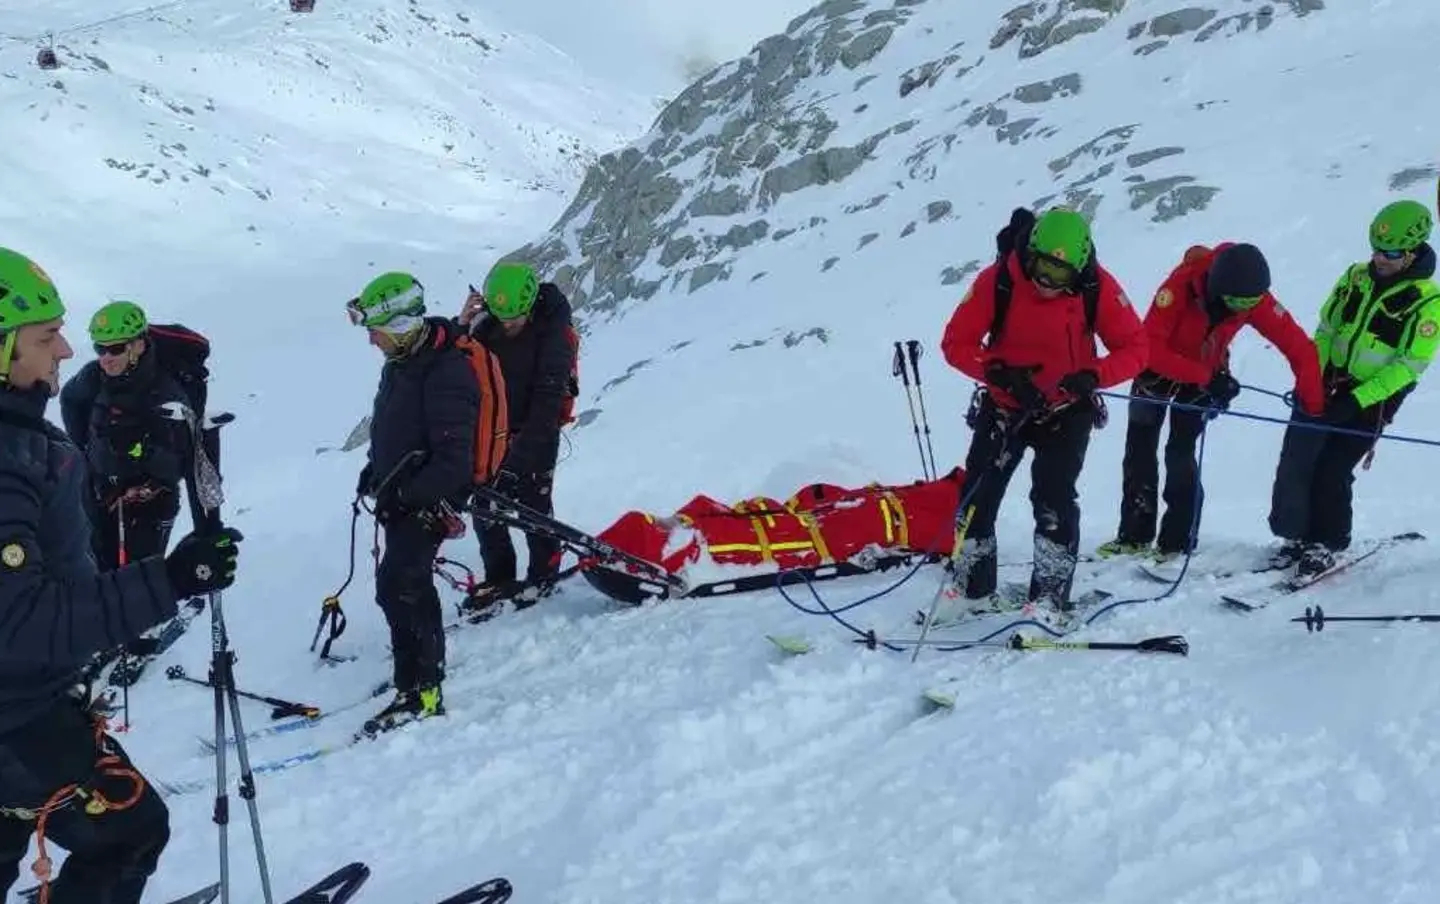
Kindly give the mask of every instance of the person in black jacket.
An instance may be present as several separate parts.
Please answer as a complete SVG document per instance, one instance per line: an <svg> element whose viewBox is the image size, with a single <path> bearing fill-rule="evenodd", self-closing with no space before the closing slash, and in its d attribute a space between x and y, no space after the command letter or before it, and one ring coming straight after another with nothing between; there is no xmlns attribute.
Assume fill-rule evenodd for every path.
<svg viewBox="0 0 1440 904"><path fill-rule="evenodd" d="M454 344L459 332L447 318L426 318L423 287L410 273L389 272L374 279L347 307L353 322L366 328L372 344L386 356L372 414L367 462L357 483L357 495L373 497L375 518L384 527L385 551L376 573L376 595L391 632L395 698L365 726L370 735L444 712L441 687L445 651L441 604L434 583L433 566L440 547L457 523L463 529L454 512L464 507L472 491L481 387L465 353Z"/></svg>
<svg viewBox="0 0 1440 904"><path fill-rule="evenodd" d="M487 276L483 293L470 293L459 322L499 360L505 383L510 427L510 448L490 486L496 491L546 515L553 514L552 492L565 404L575 363L575 349L569 338L573 314L568 300L555 284L538 280L535 270L525 263L501 262ZM506 526L489 524L478 513L474 520L485 571L485 581L463 605L472 612L482 612L501 600L512 599L518 609L532 604L551 589L560 566L561 548L551 536L527 532L528 559L525 581L518 582L516 552Z"/></svg>
<svg viewBox="0 0 1440 904"><path fill-rule="evenodd" d="M49 399L59 391L58 364L74 355L62 333L64 308L51 280L38 265L12 250L0 248L0 547L0 899L14 883L33 834L41 833L70 852L57 877L50 881L47 860L36 864L36 871L49 886L51 904L137 904L169 838L168 809L90 708L77 681L82 664L94 653L133 641L146 629L177 614L177 600L222 589L233 584L240 534L229 527L185 537L166 559L154 554L112 571L97 571L85 503L88 477L83 457L66 436L43 418Z"/></svg>
<svg viewBox="0 0 1440 904"><path fill-rule="evenodd" d="M104 570L165 552L180 505L180 485L195 465L189 425L161 416L160 406L174 402L190 404L180 384L162 370L148 334L148 321L143 308L131 301L114 301L98 309L88 327L98 360L87 363L64 385L60 397L62 417L68 437L86 455L91 479L96 558ZM141 657L154 651L155 640L142 637L127 647L127 652ZM202 524L203 512L193 490L188 495L192 524ZM139 674L116 682L120 675L112 675L112 683L129 683Z"/></svg>

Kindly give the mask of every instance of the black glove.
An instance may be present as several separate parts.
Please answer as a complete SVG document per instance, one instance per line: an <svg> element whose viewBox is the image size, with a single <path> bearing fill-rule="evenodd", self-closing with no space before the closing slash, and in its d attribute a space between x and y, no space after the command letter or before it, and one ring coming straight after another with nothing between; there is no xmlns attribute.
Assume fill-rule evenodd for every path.
<svg viewBox="0 0 1440 904"><path fill-rule="evenodd" d="M355 493L357 497L368 495L373 478L373 465L367 462L360 473L357 481Z"/></svg>
<svg viewBox="0 0 1440 904"><path fill-rule="evenodd" d="M490 481L490 488L496 493L509 498L513 498L520 483L520 478L514 471L503 467Z"/></svg>
<svg viewBox="0 0 1440 904"><path fill-rule="evenodd" d="M987 366L986 373L987 382L996 388L1008 394L1027 412L1038 411L1046 407L1048 403L1043 394L1034 384L1031 378L1032 368L1013 367L997 361Z"/></svg>
<svg viewBox="0 0 1440 904"><path fill-rule="evenodd" d="M165 559L166 572L177 599L184 599L224 589L233 584L238 555L238 543L244 538L240 531L229 527L224 527L215 532L203 534L192 533L180 541L175 548Z"/></svg>
<svg viewBox="0 0 1440 904"><path fill-rule="evenodd" d="M1227 370L1219 370L1214 374L1205 388L1205 392L1213 402L1214 406L1221 409L1226 409L1233 400L1237 397L1241 390L1239 382Z"/></svg>
<svg viewBox="0 0 1440 904"><path fill-rule="evenodd" d="M1099 387L1099 380L1098 375L1095 371L1087 369L1067 374L1059 382L1059 388L1078 399L1089 399Z"/></svg>
<svg viewBox="0 0 1440 904"><path fill-rule="evenodd" d="M1333 396L1327 404L1325 414L1327 420L1336 424L1347 424L1359 420L1362 412L1362 407L1352 392L1341 392Z"/></svg>

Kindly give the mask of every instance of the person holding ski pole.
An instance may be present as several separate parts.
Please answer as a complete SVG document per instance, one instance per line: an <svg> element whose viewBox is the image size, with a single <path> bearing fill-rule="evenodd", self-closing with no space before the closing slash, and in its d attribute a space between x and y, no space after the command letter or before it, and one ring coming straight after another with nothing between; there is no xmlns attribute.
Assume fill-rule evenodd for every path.
<svg viewBox="0 0 1440 904"><path fill-rule="evenodd" d="M165 559L156 553L110 571L97 571L91 548L91 525L85 509L89 479L83 457L64 433L44 420L47 403L59 390L59 364L74 354L63 333L65 308L51 279L32 259L0 247L0 898L10 889L34 834L41 857L34 866L49 904L137 904L169 838L168 810L156 791L91 709L85 688L76 686L82 666L92 654L134 641L144 630L177 614L177 601L227 588L234 582L241 533L229 527L187 535ZM58 876L51 877L47 843L53 841L70 852Z"/></svg>
<svg viewBox="0 0 1440 904"><path fill-rule="evenodd" d="M1294 566L1300 576L1316 576L1335 566L1336 554L1349 548L1352 538L1354 468L1370 451L1440 349L1440 287L1434 279L1437 253L1429 243L1434 219L1423 203L1402 199L1382 207L1369 226L1371 257L1350 266L1337 282L1322 307L1315 337L1326 396L1323 416L1317 418L1296 410L1285 434L1273 484L1269 527L1284 543L1271 562L1276 569ZM1339 430L1316 429L1319 423Z"/></svg>
<svg viewBox="0 0 1440 904"><path fill-rule="evenodd" d="M194 378L203 387L203 377L193 373L190 355L160 352L160 336L152 336L146 313L137 303L122 300L103 305L92 317L88 330L97 356L64 384L60 397L64 426L72 442L86 454L91 476L96 554L101 569L113 569L132 560L165 553L180 505L180 484L187 482L191 524L203 524L204 514L193 485L194 457L189 426L161 416L161 405L178 402L197 409L195 396L184 388ZM132 685L157 647L154 638L141 638L124 651L131 655L110 674L111 685ZM189 332L179 340L209 350L202 337Z"/></svg>
<svg viewBox="0 0 1440 904"><path fill-rule="evenodd" d="M1076 211L1054 207L1038 216L1019 208L997 238L997 260L978 274L945 328L941 345L946 362L982 384L968 419L974 434L966 459L960 505L971 508L960 553L952 559L954 586L972 612L1007 604L997 598L996 518L1011 478L1026 448L1033 450L1031 502L1035 521L1033 566L1028 595L1029 607L1039 616L1067 622L1079 540L1078 480L1098 413L1096 390L1130 380L1146 366L1148 347L1145 329L1117 280L1098 263L1088 222ZM1109 352L1100 356L1094 341L1097 335Z"/></svg>
<svg viewBox="0 0 1440 904"><path fill-rule="evenodd" d="M499 262L486 277L482 293L471 290L460 316L460 323L499 360L505 383L510 425L510 448L489 488L544 515L553 516L553 488L562 428L570 421L574 398L578 391L576 365L578 334L573 328L570 302L554 283L540 281L533 267L521 262ZM462 607L477 615L489 615L505 599L522 609L554 590L563 550L551 533L526 532L528 557L524 581L517 580L517 556L507 525L486 521L484 510L476 510L474 521L485 571L484 582L472 592Z"/></svg>
<svg viewBox="0 0 1440 904"><path fill-rule="evenodd" d="M1229 406L1241 389L1229 368L1229 347L1240 330L1249 324L1282 353L1294 374L1296 397L1304 412L1317 417L1324 409L1324 394L1314 342L1271 293L1271 272L1263 253L1254 244L1225 242L1213 248L1193 245L1159 288L1144 319L1149 341L1149 367L1133 380L1124 458L1119 529L1116 537L1096 550L1103 559L1119 555L1144 556L1163 563L1191 550L1203 498L1196 455L1197 443L1208 419ZM1189 407L1170 410L1170 428L1165 450L1164 515L1157 528L1159 477L1158 453L1160 436L1171 400Z"/></svg>
<svg viewBox="0 0 1440 904"><path fill-rule="evenodd" d="M468 503L477 473L493 474L493 466L476 460L503 453L503 431L497 438L488 432L489 418L481 413L492 410L504 388L484 381L499 370L482 349L474 348L449 319L427 316L423 286L411 273L389 272L376 277L346 307L352 323L363 328L385 359L373 406L367 462L358 478L356 495L374 497L374 516L384 531L384 553L376 572L376 598L391 631L395 698L365 724L365 733L374 735L416 720L442 715L445 644L440 598L434 584L434 565L442 543L463 533L464 525L456 513Z"/></svg>

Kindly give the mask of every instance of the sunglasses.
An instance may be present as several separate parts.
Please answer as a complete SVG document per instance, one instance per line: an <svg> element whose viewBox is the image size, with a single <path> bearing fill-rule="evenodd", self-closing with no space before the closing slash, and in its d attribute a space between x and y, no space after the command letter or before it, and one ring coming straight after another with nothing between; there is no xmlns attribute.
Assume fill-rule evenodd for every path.
<svg viewBox="0 0 1440 904"><path fill-rule="evenodd" d="M1390 250L1372 249L1374 254L1388 261L1396 261L1402 259L1411 252L1402 250Z"/></svg>
<svg viewBox="0 0 1440 904"><path fill-rule="evenodd" d="M1037 284L1048 289L1067 291L1073 290L1078 284L1080 279L1079 271L1072 265L1055 257L1036 251L1031 251L1028 273L1029 278Z"/></svg>
<svg viewBox="0 0 1440 904"><path fill-rule="evenodd" d="M93 347L97 355L102 356L118 356L126 354L130 346L130 342L117 342L119 343L104 344L96 343Z"/></svg>
<svg viewBox="0 0 1440 904"><path fill-rule="evenodd" d="M1227 295L1221 296L1222 301L1228 309L1239 312L1251 310L1263 300L1264 294L1253 296L1243 296Z"/></svg>

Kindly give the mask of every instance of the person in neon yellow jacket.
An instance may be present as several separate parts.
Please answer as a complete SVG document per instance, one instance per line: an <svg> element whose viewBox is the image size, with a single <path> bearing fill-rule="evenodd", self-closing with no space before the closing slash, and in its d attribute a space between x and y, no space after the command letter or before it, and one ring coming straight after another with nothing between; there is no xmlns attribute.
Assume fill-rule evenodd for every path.
<svg viewBox="0 0 1440 904"><path fill-rule="evenodd" d="M1363 459L1440 349L1440 287L1433 279L1437 254L1428 241L1434 224L1429 210L1418 201L1402 200L1385 205L1370 223L1371 259L1351 265L1336 284L1322 308L1314 340L1322 367L1327 394L1326 410L1321 418L1312 418L1297 409L1286 432L1273 486L1269 526L1285 543L1272 562L1277 567L1295 566L1300 575L1316 575L1334 566L1336 553L1347 548L1351 540L1354 468ZM1307 425L1318 421L1353 433L1325 431Z"/></svg>

